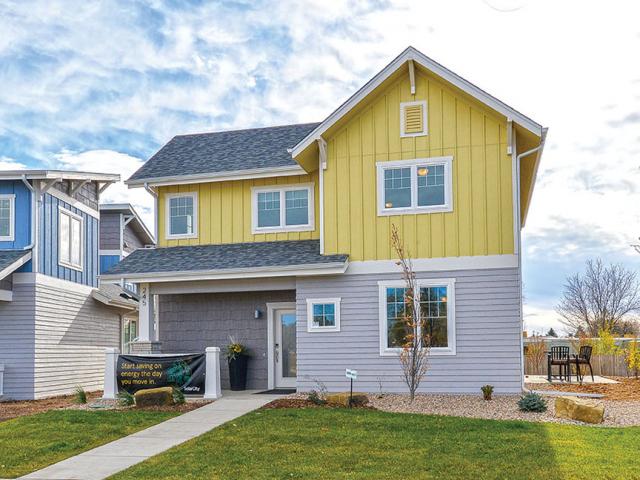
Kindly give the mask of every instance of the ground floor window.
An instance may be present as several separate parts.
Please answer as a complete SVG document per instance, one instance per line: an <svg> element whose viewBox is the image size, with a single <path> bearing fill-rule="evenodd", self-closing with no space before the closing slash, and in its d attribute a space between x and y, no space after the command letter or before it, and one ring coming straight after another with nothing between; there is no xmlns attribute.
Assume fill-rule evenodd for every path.
<svg viewBox="0 0 640 480"><path fill-rule="evenodd" d="M325 298L323 299L307 299L307 320L308 332L333 331L340 331L340 298Z"/></svg>
<svg viewBox="0 0 640 480"><path fill-rule="evenodd" d="M419 293L417 300L418 311L420 316L420 335L430 342L432 354L450 355L455 353L455 316L454 287L455 281L451 279L431 279L427 280L417 280L417 286ZM404 281L379 282L380 349L381 355L397 355L406 341L408 330L404 318L407 306L405 301L407 289Z"/></svg>

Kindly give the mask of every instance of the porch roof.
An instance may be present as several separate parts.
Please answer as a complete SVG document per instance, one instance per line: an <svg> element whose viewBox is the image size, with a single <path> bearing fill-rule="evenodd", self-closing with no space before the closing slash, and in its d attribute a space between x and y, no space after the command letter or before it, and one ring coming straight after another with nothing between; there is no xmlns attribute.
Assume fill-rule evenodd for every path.
<svg viewBox="0 0 640 480"><path fill-rule="evenodd" d="M321 255L319 240L290 241L260 242L214 245L184 246L136 250L100 277L105 280L125 279L140 282L173 281L203 279L244 278L276 276L289 276L331 274L343 273L346 269L349 255Z"/></svg>
<svg viewBox="0 0 640 480"><path fill-rule="evenodd" d="M28 250L0 250L0 281L6 277L31 259L32 254L30 249Z"/></svg>

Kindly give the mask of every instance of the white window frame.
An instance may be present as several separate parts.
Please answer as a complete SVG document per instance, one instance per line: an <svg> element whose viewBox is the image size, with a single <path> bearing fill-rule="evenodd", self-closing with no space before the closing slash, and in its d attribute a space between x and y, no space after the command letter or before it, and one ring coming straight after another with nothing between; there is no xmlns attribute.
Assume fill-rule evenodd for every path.
<svg viewBox="0 0 640 480"><path fill-rule="evenodd" d="M59 205L58 212L58 262L61 266L79 271L83 271L84 257L84 252L85 248L84 244L85 238L85 231L84 218L81 216ZM68 262L61 259L62 244L61 243L62 238L61 231L61 218L63 214L73 219L79 220L80 224L80 243L79 241L80 249L79 255L80 263L78 264L71 263L71 252L69 252L69 260ZM71 227L71 220L68 226L70 226L69 237L69 251L73 242L72 243L71 233L73 230Z"/></svg>
<svg viewBox="0 0 640 480"><path fill-rule="evenodd" d="M314 231L314 213L315 209L314 196L314 183L303 183L301 184L279 185L252 187L252 234L287 232L291 232ZM308 194L308 223L303 225L298 225L286 226L286 207L285 192L293 190L307 190ZM280 225L267 227L258 227L258 193L263 193L265 192L279 192L280 198Z"/></svg>
<svg viewBox="0 0 640 480"><path fill-rule="evenodd" d="M428 135L427 112L427 101L425 100L420 101L404 102L400 103L400 137L409 137L426 136ZM414 106L417 105L422 105L423 123L423 131L416 133L405 133L405 108L408 106Z"/></svg>
<svg viewBox="0 0 640 480"><path fill-rule="evenodd" d="M416 280L416 285L418 289L422 287L428 287L447 286L447 329L448 347L432 347L429 351L429 356L451 356L456 355L455 306L455 278L443 278L441 279L420 279ZM406 288L406 283L402 280L395 281L382 281L378 282L379 290L379 327L380 349L380 356L398 356L402 350L401 348L389 348L387 334L387 305L386 288Z"/></svg>
<svg viewBox="0 0 640 480"><path fill-rule="evenodd" d="M10 221L9 230L9 236L0 236L0 241L8 241L13 242L15 239L15 202L16 194L0 194L0 199L4 199L4 200L8 199L10 203L10 212L9 223Z"/></svg>
<svg viewBox="0 0 640 480"><path fill-rule="evenodd" d="M440 157L420 158L416 159L395 161L385 161L376 163L377 173L377 190L378 216L386 216L408 214L432 213L449 212L453 211L453 187L452 168L453 156L444 156ZM418 206L418 184L416 167L423 165L436 165L439 164L444 164L445 176L445 202L443 205L430 206ZM409 207L385 208L385 195L384 174L385 170L393 168L406 168L411 167L411 204Z"/></svg>
<svg viewBox="0 0 640 480"><path fill-rule="evenodd" d="M185 192L183 193L176 193L166 194L165 203L165 237L167 240L197 238L198 236L198 218L199 214L198 209L198 192ZM184 197L191 197L193 201L193 232L185 234L171 234L171 217L170 200L176 198L182 198Z"/></svg>
<svg viewBox="0 0 640 480"><path fill-rule="evenodd" d="M341 298L307 298L307 332L311 333L322 332L340 332L340 308ZM335 326L313 326L313 306L318 304L333 304L334 306Z"/></svg>

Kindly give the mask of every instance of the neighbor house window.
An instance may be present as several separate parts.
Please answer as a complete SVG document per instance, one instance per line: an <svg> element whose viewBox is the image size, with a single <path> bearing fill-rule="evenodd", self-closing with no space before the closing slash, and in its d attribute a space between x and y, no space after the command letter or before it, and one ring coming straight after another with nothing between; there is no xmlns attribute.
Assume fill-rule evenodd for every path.
<svg viewBox="0 0 640 480"><path fill-rule="evenodd" d="M407 213L423 213L452 211L452 157L436 157L403 161L377 162L378 188L378 215L391 215Z"/></svg>
<svg viewBox="0 0 640 480"><path fill-rule="evenodd" d="M308 332L333 331L331 332L340 331L340 298L330 298L326 299L307 299L307 328Z"/></svg>
<svg viewBox="0 0 640 480"><path fill-rule="evenodd" d="M171 194L167 196L166 204L167 214L167 238L192 238L197 236L197 194L193 192L189 193Z"/></svg>
<svg viewBox="0 0 640 480"><path fill-rule="evenodd" d="M432 354L450 355L455 354L455 322L454 279L445 279L441 280L416 280L418 293L417 302L417 310L419 317L419 334L425 343L429 343ZM406 320L406 284L402 281L379 282L380 349L381 355L395 355L399 353L407 340L407 336L410 332Z"/></svg>
<svg viewBox="0 0 640 480"><path fill-rule="evenodd" d="M11 194L7 194L3 195L0 195L0 241L14 241L15 210L15 195Z"/></svg>
<svg viewBox="0 0 640 480"><path fill-rule="evenodd" d="M82 270L83 264L83 224L84 222L82 217L66 209L59 208L59 254L58 256L60 265L78 270Z"/></svg>
<svg viewBox="0 0 640 480"><path fill-rule="evenodd" d="M277 187L256 187L252 189L253 200L252 221L252 233L263 233L273 231L302 231L313 230L313 184L295 185Z"/></svg>

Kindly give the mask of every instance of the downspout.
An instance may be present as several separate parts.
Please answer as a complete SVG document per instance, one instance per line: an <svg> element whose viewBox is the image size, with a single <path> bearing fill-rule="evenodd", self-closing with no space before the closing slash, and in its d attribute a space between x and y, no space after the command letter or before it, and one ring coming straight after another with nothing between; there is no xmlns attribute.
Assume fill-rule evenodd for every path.
<svg viewBox="0 0 640 480"><path fill-rule="evenodd" d="M24 184L30 192L32 208L31 209L31 226L30 241L29 245L25 246L22 250L31 250L35 247L36 228L37 214L38 210L36 208L36 194L35 190L31 184L27 181L26 175L22 175L21 179ZM32 252L32 267L35 273L37 270L35 266L37 264L34 257L36 252Z"/></svg>
<svg viewBox="0 0 640 480"><path fill-rule="evenodd" d="M158 196L157 192L150 187L146 181L144 185L145 190L154 198L154 234L156 246L159 240L158 231L159 216L158 207Z"/></svg>
<svg viewBox="0 0 640 480"><path fill-rule="evenodd" d="M519 189L516 197L517 205L517 218L515 219L518 223L518 242L517 246L518 254L519 286L520 304L520 348L521 376L522 382L521 387L522 391L526 391L525 382L524 349L524 339L523 335L524 319L522 300L523 296L522 279L522 259L521 236L521 201ZM546 136L546 131L544 129L540 144L534 148L517 155L515 164L518 186L520 186L520 163L521 159L535 153L541 151L544 147ZM515 142L515 134L514 136L514 144Z"/></svg>

